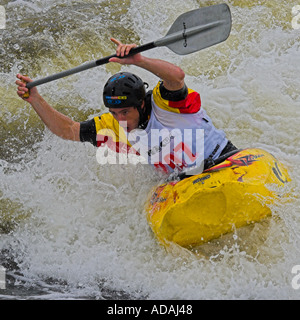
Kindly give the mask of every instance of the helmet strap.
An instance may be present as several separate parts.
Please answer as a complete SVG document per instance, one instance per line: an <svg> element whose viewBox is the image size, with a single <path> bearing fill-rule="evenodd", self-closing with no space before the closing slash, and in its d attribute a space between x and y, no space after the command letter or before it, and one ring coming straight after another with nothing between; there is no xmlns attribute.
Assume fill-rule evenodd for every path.
<svg viewBox="0 0 300 320"><path fill-rule="evenodd" d="M138 107L136 107L139 113L140 118L139 119L139 128L141 129L145 129L147 126L148 122L151 112L152 107L151 102L151 100L152 90L147 92L144 101L144 105L142 109L142 105Z"/></svg>

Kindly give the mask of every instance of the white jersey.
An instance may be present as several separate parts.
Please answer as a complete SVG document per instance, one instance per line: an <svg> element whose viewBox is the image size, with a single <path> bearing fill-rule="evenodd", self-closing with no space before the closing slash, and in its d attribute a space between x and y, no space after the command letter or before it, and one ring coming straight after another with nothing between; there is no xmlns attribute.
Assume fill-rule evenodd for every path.
<svg viewBox="0 0 300 320"><path fill-rule="evenodd" d="M181 171L185 168L199 166L203 163L203 160L209 158L216 159L220 154L228 142L224 132L215 128L210 119L202 107L199 94L188 88L186 98L174 102L163 98L160 88L160 82L153 91L152 98L152 109L149 121L145 130L136 130L128 135L128 140L150 164L168 173L170 173L175 170Z"/></svg>

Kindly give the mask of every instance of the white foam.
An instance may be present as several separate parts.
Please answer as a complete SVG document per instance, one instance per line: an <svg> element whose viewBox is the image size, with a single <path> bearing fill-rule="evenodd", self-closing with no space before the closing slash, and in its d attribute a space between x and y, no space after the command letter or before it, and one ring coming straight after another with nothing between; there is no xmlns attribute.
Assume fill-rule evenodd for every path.
<svg viewBox="0 0 300 320"><path fill-rule="evenodd" d="M240 147L257 146L270 151L288 165L293 179L289 201L274 209L276 217L267 222L229 236L201 248L207 258L194 256L185 250L175 247L169 252L159 245L146 221L143 205L151 188L160 182L160 177L143 165L115 166L100 166L96 160L96 151L91 145L69 142L56 138L47 130L35 156L18 163L12 163L2 160L0 166L0 196L21 204L24 211L28 210L33 213L11 233L1 236L1 249L8 249L23 276L11 275L18 283L25 281L28 286L43 288L48 294L32 297L50 299L73 298L82 296L104 298L101 289L124 292L132 297L158 299L297 299L300 293L292 288L292 266L299 263L300 234L299 207L299 120L299 47L296 40L300 37L296 30L285 30L279 27L260 28L256 20L252 18L258 11L262 17L264 8L241 9L233 6L233 37L221 46L185 57L179 57L164 48L151 51L147 55L158 58L164 57L188 70L186 79L189 86L201 93L203 105L218 127L224 128L231 140ZM105 110L102 104L102 86L110 75L110 68L102 67L75 76L70 80L52 83L39 90L55 104L66 103L84 111L91 110L91 116ZM171 1L159 2L161 10L157 10L158 1L146 2L134 0L128 13L135 22L135 29L144 43L164 35L177 14L196 7L194 2ZM122 66L127 70L135 70L152 86L156 84L156 77L135 67ZM234 26L243 20L245 24L241 34L249 36L246 29L257 30L254 37L240 37ZM1 74L1 79L5 78L10 95L15 94L9 82L14 80L15 68L9 73ZM204 66L219 73L213 77ZM30 3L34 6L47 3L41 1ZM30 5L18 0L19 7ZM52 70L53 66L45 66L45 70ZM5 108L11 109L13 105L5 104ZM12 108L17 108L16 98ZM174 16L169 18L171 10ZM170 7L178 9L173 12Z"/></svg>

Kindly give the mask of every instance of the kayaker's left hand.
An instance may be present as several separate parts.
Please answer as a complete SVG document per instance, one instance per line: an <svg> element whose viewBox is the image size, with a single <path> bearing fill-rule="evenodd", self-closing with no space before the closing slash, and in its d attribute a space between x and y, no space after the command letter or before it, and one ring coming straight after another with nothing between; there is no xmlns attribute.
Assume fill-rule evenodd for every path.
<svg viewBox="0 0 300 320"><path fill-rule="evenodd" d="M114 38L111 38L111 41L116 44L117 44L116 54L120 57L124 57L124 56L128 55L131 49L137 47L137 45L135 44L124 44L118 40ZM142 55L139 53L137 54L136 54L127 58L122 58L122 59L114 57L109 60L111 62L116 62L122 64L135 64L139 63L142 59Z"/></svg>

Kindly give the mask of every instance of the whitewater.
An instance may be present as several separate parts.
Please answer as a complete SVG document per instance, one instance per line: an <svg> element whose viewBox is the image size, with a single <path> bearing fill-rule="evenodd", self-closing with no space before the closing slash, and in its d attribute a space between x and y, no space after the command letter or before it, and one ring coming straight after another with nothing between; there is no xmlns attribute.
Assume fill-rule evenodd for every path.
<svg viewBox="0 0 300 320"><path fill-rule="evenodd" d="M53 0L11 1L4 0L0 4L5 10L5 28L0 29L0 137L0 264L6 268L6 289L0 289L0 299L197 299L299 299L300 291L295 284L295 266L300 265L300 136L299 129L300 107L300 31L297 18L299 1L229 0L225 1L173 0L147 2L140 0ZM158 243L146 220L144 205L151 189L162 182L162 177L145 164L99 165L96 158L96 150L91 144L66 141L54 136L44 125L29 105L17 96L15 82L17 73L27 74L35 80L114 53L115 48L110 40L112 36L126 43L144 44L164 36L177 17L187 11L223 2L229 5L232 15L232 31L226 42L186 56L178 56L166 48L157 48L143 54L150 57L161 58L180 66L185 72L187 85L200 93L202 104L216 127L223 129L230 140L239 148L258 147L269 151L288 168L292 180L286 187L287 199L272 208L273 216L204 245L195 252L175 246L167 250ZM134 72L153 88L159 80L153 75L136 67L107 64L39 87L39 92L53 107L77 121L89 119L106 111L102 99L103 86L109 77L120 70Z"/></svg>

